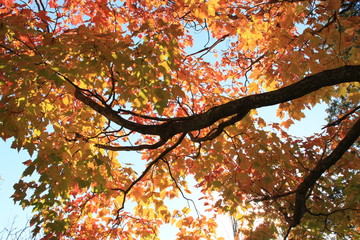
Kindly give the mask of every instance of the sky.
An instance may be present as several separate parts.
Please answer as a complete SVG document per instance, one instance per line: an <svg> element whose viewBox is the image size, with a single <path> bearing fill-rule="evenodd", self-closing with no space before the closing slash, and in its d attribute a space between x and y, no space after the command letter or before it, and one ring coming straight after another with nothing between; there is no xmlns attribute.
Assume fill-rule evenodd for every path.
<svg viewBox="0 0 360 240"><path fill-rule="evenodd" d="M13 201L10 197L14 193L13 185L19 180L25 168L25 166L21 163L31 158L27 153L22 151L18 152L17 150L11 148L11 138L6 141L0 140L0 205L0 232L6 228L10 228L13 222L15 228L21 229L27 222L31 217L31 211L27 210L24 211L21 206L15 205ZM0 233L0 238L5 236Z"/></svg>
<svg viewBox="0 0 360 240"><path fill-rule="evenodd" d="M31 212L29 209L23 210L21 206L15 205L10 197L13 193L13 186L20 178L25 167L21 163L31 158L27 153L28 152L14 150L10 148L11 144L11 139L9 139L5 142L0 139L0 152L1 156L0 161L0 212L0 233L5 227L9 228L13 221L15 227L19 228L19 229L26 225L27 221L31 218ZM321 104L314 107L311 111L306 110L305 114L307 117L295 123L289 130L289 134L301 137L308 136L315 132L321 132L321 128L325 125L324 119L326 116L325 110L327 105ZM218 219L218 230L221 236L228 240L233 240L229 218L225 216ZM258 109L259 114L268 121L277 122L276 113L276 107L265 107L267 108ZM176 232L176 228L168 226L162 228L160 238L166 240L175 238ZM195 200L198 199L193 196L187 196Z"/></svg>

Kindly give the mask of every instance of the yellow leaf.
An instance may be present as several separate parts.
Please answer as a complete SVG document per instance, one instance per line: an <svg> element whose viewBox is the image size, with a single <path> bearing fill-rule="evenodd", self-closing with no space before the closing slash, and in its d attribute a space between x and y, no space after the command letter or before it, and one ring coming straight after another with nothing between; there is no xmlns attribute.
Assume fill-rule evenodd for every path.
<svg viewBox="0 0 360 240"><path fill-rule="evenodd" d="M143 99L142 104L146 104L148 102L148 98L146 94L147 93L142 90L139 91L139 96Z"/></svg>
<svg viewBox="0 0 360 240"><path fill-rule="evenodd" d="M210 0L208 3L208 10L209 16L215 16L216 14L216 9L218 5L218 1L220 0Z"/></svg>
<svg viewBox="0 0 360 240"><path fill-rule="evenodd" d="M70 102L70 100L68 96L64 96L66 97L63 97L62 102L63 100L64 105L68 105Z"/></svg>
<svg viewBox="0 0 360 240"><path fill-rule="evenodd" d="M33 129L35 130L33 131L34 135L39 136L40 136L41 132L41 131L37 129Z"/></svg>
<svg viewBox="0 0 360 240"><path fill-rule="evenodd" d="M195 8L194 15L197 16L200 20L208 18L208 15L205 9L201 8L197 8L196 10Z"/></svg>
<svg viewBox="0 0 360 240"><path fill-rule="evenodd" d="M249 93L257 93L259 91L259 87L257 83L256 82L252 82L248 85L247 89Z"/></svg>
<svg viewBox="0 0 360 240"><path fill-rule="evenodd" d="M348 92L346 87L340 87L338 91L339 98L341 96L346 96L347 92Z"/></svg>
<svg viewBox="0 0 360 240"><path fill-rule="evenodd" d="M355 93L350 93L348 97L351 101L353 101L355 105L359 105L358 104L360 100L360 93L358 92L353 92Z"/></svg>

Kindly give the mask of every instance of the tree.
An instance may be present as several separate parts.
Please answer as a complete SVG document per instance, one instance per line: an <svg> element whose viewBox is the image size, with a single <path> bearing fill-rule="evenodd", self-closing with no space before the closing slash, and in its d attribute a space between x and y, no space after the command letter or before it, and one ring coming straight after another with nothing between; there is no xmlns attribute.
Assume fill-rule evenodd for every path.
<svg viewBox="0 0 360 240"><path fill-rule="evenodd" d="M179 228L178 239L216 239L216 223L212 215L187 215L188 208L171 210L167 204L170 200L180 196L191 202L188 181L192 176L210 212L217 214L229 214L243 224L237 229L250 239L270 239L278 237L297 239L318 238L334 235L344 239L359 239L359 154L353 144L360 135L359 113L349 107L347 116L340 119L342 125L331 124L320 134L302 139L290 136L285 129L304 117L303 109L344 96L353 107L359 104L360 54L360 23L358 14L359 0L328 1L316 0L188 1L113 1L43 0L25 1L3 0L0 7L0 69L1 73L0 134L4 140L14 137L12 148L28 151L34 158L23 163L27 166L22 178L15 186L14 201L35 210L31 222L35 234L42 229L47 239L149 239L156 239L161 224L170 223ZM282 118L282 123L268 123L257 115L256 108L278 104L277 115ZM137 173L124 151L140 152L145 168ZM195 38L198 31L207 34L207 39ZM35 182L28 179L35 171L39 177ZM126 208L130 203L136 205L130 211ZM203 48L194 50L202 40Z"/></svg>
<svg viewBox="0 0 360 240"><path fill-rule="evenodd" d="M32 236L29 225L29 222L27 222L27 224L21 228L19 228L15 226L17 221L15 216L10 225L5 227L4 228L0 230L0 235L1 239L8 240L30 239L36 239L32 237ZM38 239L40 238L35 238Z"/></svg>

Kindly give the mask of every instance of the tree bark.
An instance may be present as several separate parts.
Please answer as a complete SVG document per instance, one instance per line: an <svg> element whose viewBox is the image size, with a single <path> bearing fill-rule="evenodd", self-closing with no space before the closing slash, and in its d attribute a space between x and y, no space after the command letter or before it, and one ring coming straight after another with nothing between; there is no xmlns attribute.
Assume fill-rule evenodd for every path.
<svg viewBox="0 0 360 240"><path fill-rule="evenodd" d="M334 69L328 70L312 75L308 76L297 82L285 87L272 91L248 96L214 107L203 113L193 115L188 117L174 118L170 118L165 123L149 125L134 122L124 119L118 112L114 110L108 105L102 105L88 96L81 89L76 89L75 93L75 97L82 102L104 116L109 120L125 128L142 134L155 135L159 136L163 139L168 139L180 133L185 133L202 129L210 126L220 120L238 114L237 121L239 121L252 109L278 104L299 98L316 91L324 87L336 85L341 83L356 82L360 82L360 65L353 66L345 66Z"/></svg>

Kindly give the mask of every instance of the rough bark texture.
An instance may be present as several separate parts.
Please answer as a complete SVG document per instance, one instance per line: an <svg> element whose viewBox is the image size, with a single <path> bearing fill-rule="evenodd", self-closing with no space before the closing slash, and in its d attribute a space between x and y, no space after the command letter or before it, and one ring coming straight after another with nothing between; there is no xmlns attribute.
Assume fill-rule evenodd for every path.
<svg viewBox="0 0 360 240"><path fill-rule="evenodd" d="M220 120L230 116L237 115L236 120L239 121L252 109L278 104L302 97L308 94L325 87L343 83L360 81L360 65L346 66L338 68L324 71L307 77L295 83L277 90L248 96L214 107L203 113L193 115L188 117L169 119L163 124L145 125L129 121L121 117L119 113L115 111L109 106L104 106L93 100L90 96L86 96L80 89L76 89L75 94L76 98L113 122L125 128L142 134L157 135L164 139L168 139L179 133L184 133L202 129L210 126Z"/></svg>

